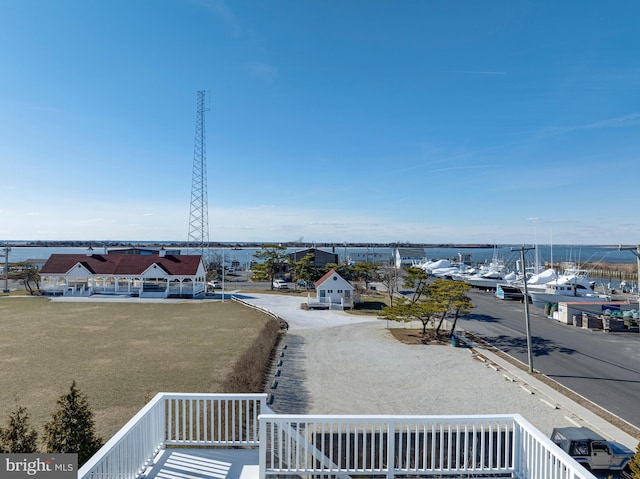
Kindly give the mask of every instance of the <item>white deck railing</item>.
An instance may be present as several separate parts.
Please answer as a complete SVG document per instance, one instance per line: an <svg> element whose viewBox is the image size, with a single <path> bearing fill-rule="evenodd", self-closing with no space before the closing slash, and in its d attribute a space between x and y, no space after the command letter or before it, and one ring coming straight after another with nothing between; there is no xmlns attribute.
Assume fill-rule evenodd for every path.
<svg viewBox="0 0 640 479"><path fill-rule="evenodd" d="M475 477L512 477L526 479L583 479L595 478L519 415L495 416L389 416L342 416L262 415L260 419L260 478L283 475L342 477L359 476L384 476L389 479L399 476L452 477L471 474Z"/></svg>
<svg viewBox="0 0 640 479"><path fill-rule="evenodd" d="M312 298L310 294L308 294L307 299L307 306L311 308L318 307L325 307L329 309L337 309L341 310L353 307L353 298L346 298L342 297L339 301L333 301L330 296Z"/></svg>
<svg viewBox="0 0 640 479"><path fill-rule="evenodd" d="M151 465L156 454L168 445L217 447L224 446L259 446L258 424L258 414L272 411L266 404L267 394L182 394L159 393L92 457L78 472L78 479L103 478L136 479Z"/></svg>
<svg viewBox="0 0 640 479"><path fill-rule="evenodd" d="M277 476L322 476L344 479L354 476L401 477L456 477L472 475L476 477L510 477L522 479L596 479L592 475L519 415L455 416L365 416L277 415L266 404L267 394L179 394L159 393L89 460L78 472L78 479L137 479L152 465L157 453L168 446L207 447L259 447L259 478L264 479Z"/></svg>

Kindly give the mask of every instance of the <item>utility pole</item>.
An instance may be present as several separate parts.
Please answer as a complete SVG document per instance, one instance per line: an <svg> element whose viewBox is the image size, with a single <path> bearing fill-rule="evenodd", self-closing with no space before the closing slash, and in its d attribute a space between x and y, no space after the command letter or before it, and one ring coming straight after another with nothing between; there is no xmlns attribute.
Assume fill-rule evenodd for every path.
<svg viewBox="0 0 640 479"><path fill-rule="evenodd" d="M225 290L225 262L224 247L222 247L222 296L222 302L224 302Z"/></svg>
<svg viewBox="0 0 640 479"><path fill-rule="evenodd" d="M193 252L198 252L201 256L206 268L209 264L209 245L208 204L205 124L205 112L209 110L205 105L206 91L197 91L197 109L192 179L192 184L188 241L187 248Z"/></svg>
<svg viewBox="0 0 640 479"><path fill-rule="evenodd" d="M11 248L5 245L3 249L4 249L4 255L0 255L0 257L4 256L5 260L4 275L5 284L3 292L5 293L9 293L10 291L8 287L8 283L9 261L9 253L11 250Z"/></svg>
<svg viewBox="0 0 640 479"><path fill-rule="evenodd" d="M532 346L530 322L529 307L529 303L526 272L524 252L535 248L531 247L526 248L523 244L521 248L517 249L512 248L511 251L520 251L523 273L524 295L524 304L525 318L527 342L528 358L528 369L529 373L533 373L533 361Z"/></svg>
<svg viewBox="0 0 640 479"><path fill-rule="evenodd" d="M627 250L632 252L636 257L638 274L637 277L637 290L639 306L640 308L640 244L635 247L623 247L621 244L619 247L619 251Z"/></svg>

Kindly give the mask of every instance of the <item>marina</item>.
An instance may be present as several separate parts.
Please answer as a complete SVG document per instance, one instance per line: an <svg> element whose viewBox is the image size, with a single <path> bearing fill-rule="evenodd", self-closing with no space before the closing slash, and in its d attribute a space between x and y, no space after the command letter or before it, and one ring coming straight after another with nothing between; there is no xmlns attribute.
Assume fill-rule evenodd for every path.
<svg viewBox="0 0 640 479"><path fill-rule="evenodd" d="M537 245L539 262L558 264L563 262L586 263L593 265L593 270L604 276L608 271L597 266L604 264L635 264L635 256L628 251L620 250L614 245ZM166 242L134 242L118 243L94 241L80 242L54 244L46 241L44 245L31 242L5 240L2 245L10 247L10 262L14 263L36 258L45 259L53 253L83 253L89 245L95 249L107 247L140 246L174 248L188 250L185 244ZM481 247L465 245L418 245L425 253L424 261L446 259L454 263L462 253L474 264L490 263L497 253L506 264L515 264L519 256L511 249L521 247L517 245L486 245ZM291 252L311 247L334 252L339 255L341 261L356 254L364 260L376 258L379 262L390 259L394 249L405 245L383 244L364 245L360 244L303 244L289 245L285 243L286 251ZM212 253L220 253L224 251L226 256L235 257L245 262L251 259L254 253L260 249L260 244L239 245L238 243L224 243L208 249ZM535 263L535 258L530 251L526 258L528 262Z"/></svg>

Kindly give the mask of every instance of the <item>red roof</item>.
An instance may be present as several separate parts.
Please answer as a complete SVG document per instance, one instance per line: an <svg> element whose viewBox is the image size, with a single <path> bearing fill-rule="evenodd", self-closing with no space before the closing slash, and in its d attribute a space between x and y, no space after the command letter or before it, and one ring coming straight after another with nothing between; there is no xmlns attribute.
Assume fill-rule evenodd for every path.
<svg viewBox="0 0 640 479"><path fill-rule="evenodd" d="M80 263L94 275L137 275L141 274L150 267L155 264L164 269L169 276L192 276L197 274L201 259L201 255L167 255L163 257L156 255L132 255L108 254L104 255L96 254L89 256L85 254L52 254L41 270L40 274L67 274L76 264Z"/></svg>
<svg viewBox="0 0 640 479"><path fill-rule="evenodd" d="M316 288L320 285L325 281L330 278L333 274L337 274L335 270L336 269L332 269L324 275L318 280L315 283Z"/></svg>

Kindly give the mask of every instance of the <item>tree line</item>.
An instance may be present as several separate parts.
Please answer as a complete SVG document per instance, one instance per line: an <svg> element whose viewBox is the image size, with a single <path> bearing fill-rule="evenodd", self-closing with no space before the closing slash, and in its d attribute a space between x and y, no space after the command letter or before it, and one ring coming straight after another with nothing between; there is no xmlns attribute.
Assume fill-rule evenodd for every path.
<svg viewBox="0 0 640 479"><path fill-rule="evenodd" d="M319 268L314 266L314 257L311 252L298 261L291 261L284 245L265 244L253 255L258 261L252 268L252 281L269 281L273 290L273 281L283 274L288 274L295 285L299 281L303 281L307 284L312 284L333 268L346 281L362 281L366 284L378 280L378 272L379 266L371 263L358 263L354 265L346 263L340 264L329 263L324 267Z"/></svg>

